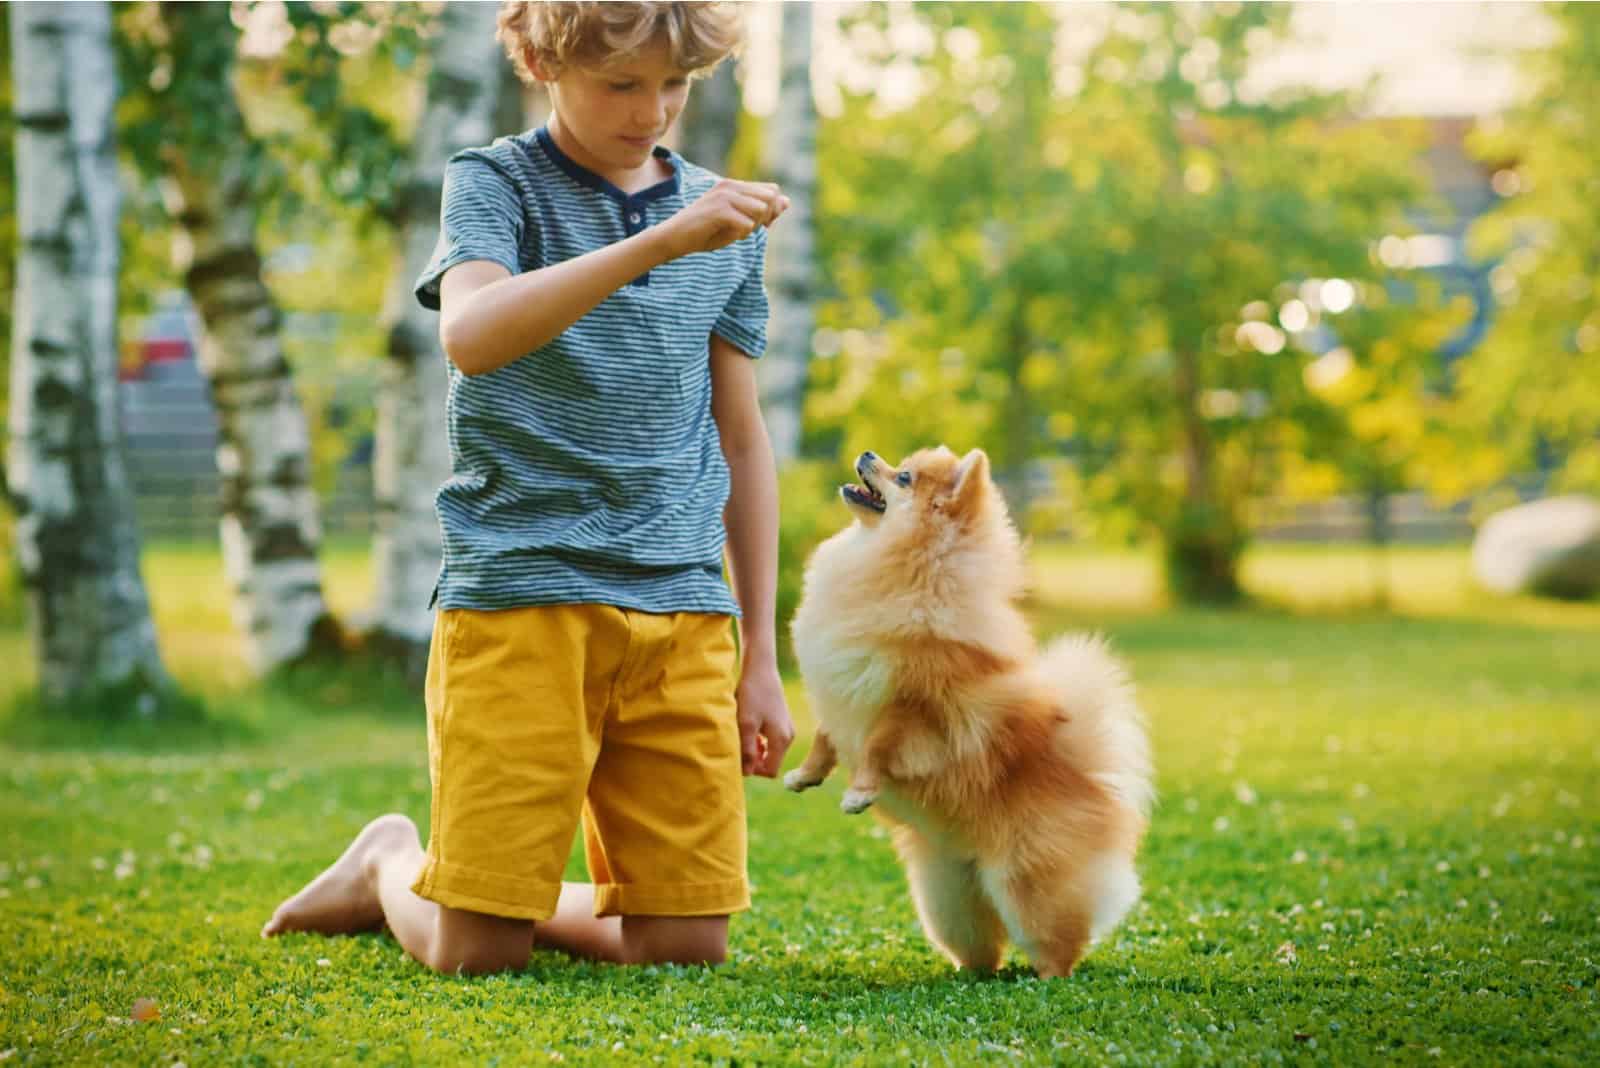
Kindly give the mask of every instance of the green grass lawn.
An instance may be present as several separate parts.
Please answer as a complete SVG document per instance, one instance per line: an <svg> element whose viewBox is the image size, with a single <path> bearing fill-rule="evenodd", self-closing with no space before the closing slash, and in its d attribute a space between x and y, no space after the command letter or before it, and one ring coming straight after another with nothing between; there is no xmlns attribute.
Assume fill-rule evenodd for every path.
<svg viewBox="0 0 1600 1068"><path fill-rule="evenodd" d="M1463 550L1404 550L1391 557L1393 615L1365 610L1371 566L1360 551L1263 548L1250 557L1246 578L1267 604L1233 614L1166 610L1147 556L1040 547L1032 609L1042 634L1079 626L1106 630L1131 661L1150 717L1162 795L1141 865L1145 900L1069 981L1038 982L1015 960L998 979L960 977L924 943L886 838L871 819L837 812L840 783L797 797L764 780L749 784L755 909L735 922L731 964L717 969L614 969L540 953L526 972L484 979L439 978L411 963L387 937L257 939L270 908L327 863L371 815L397 808L424 824L428 805L420 704L391 686L329 676L295 688L251 689L244 680L209 550L152 550L147 568L168 664L224 721L221 735L138 733L88 746L0 744L0 1058L17 1063L959 1063L963 1062L1593 1064L1600 1028L1600 606L1494 599L1471 591ZM330 595L344 612L360 607L368 576L360 546L328 553ZM1 699L29 685L26 643L14 625L0 631ZM128 1022L135 998L154 999L159 1021Z"/></svg>

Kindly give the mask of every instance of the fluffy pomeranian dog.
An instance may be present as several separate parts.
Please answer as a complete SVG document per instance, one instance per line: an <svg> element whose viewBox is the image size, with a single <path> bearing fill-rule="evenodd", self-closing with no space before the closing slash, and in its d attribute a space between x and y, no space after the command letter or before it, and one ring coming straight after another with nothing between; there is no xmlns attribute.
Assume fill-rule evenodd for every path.
<svg viewBox="0 0 1600 1068"><path fill-rule="evenodd" d="M855 465L861 481L840 491L856 522L821 545L808 563L802 599L791 626L797 655L819 726L807 759L784 780L795 791L819 785L841 759L853 772L841 806L849 814L872 807L891 828L926 935L959 967L983 972L998 968L1008 935L1044 977L1069 976L1090 945L1114 927L1136 901L1141 887L1133 864L1153 800L1148 745L1126 673L1098 638L1070 637L1039 651L1017 604L1024 588L1024 553L980 449L961 457L942 447L915 453L897 468L866 452Z"/></svg>

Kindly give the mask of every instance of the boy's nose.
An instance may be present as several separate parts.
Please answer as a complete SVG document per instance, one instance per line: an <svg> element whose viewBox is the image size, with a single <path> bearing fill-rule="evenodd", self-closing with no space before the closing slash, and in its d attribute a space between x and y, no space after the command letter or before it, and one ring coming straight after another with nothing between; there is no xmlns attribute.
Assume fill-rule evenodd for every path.
<svg viewBox="0 0 1600 1068"><path fill-rule="evenodd" d="M667 117L670 113L669 101L662 97L657 97L635 118L643 126L647 126L653 130L659 131L665 124Z"/></svg>

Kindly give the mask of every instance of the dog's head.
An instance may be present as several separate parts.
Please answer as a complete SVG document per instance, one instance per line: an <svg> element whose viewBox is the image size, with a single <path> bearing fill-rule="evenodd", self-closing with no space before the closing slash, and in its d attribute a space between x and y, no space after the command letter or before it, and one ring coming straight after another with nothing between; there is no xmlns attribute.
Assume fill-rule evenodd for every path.
<svg viewBox="0 0 1600 1068"><path fill-rule="evenodd" d="M904 533L933 524L949 527L963 527L988 518L1003 506L991 480L989 460L983 451L975 448L961 458L944 446L916 452L894 467L870 451L860 454L854 468L861 481L841 486L841 497L862 526L887 533Z"/></svg>
<svg viewBox="0 0 1600 1068"><path fill-rule="evenodd" d="M897 631L931 625L945 629L972 628L976 606L1017 597L1025 583L1022 548L1007 515L1002 496L993 483L987 454L975 449L961 457L943 446L916 452L895 466L868 451L854 465L859 481L840 487L841 498L856 521L817 548L807 572L807 598L813 627L825 626L823 619L848 607L849 628L856 634L874 630Z"/></svg>
<svg viewBox="0 0 1600 1068"><path fill-rule="evenodd" d="M878 567L890 566L895 571L924 574L939 561L981 556L987 563L984 569L1008 573L1020 564L1020 548L1001 494L993 483L988 456L978 448L959 456L944 446L917 451L894 467L871 452L862 453L854 465L861 482L844 485L840 494L857 521L855 543L878 558Z"/></svg>

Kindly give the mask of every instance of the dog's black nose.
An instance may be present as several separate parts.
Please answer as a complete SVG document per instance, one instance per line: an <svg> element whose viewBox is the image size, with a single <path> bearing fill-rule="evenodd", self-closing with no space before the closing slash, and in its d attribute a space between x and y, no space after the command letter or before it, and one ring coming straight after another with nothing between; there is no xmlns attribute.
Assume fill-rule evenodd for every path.
<svg viewBox="0 0 1600 1068"><path fill-rule="evenodd" d="M864 451L861 455L858 462L863 465L867 465L875 463L878 459L875 453L868 451Z"/></svg>

